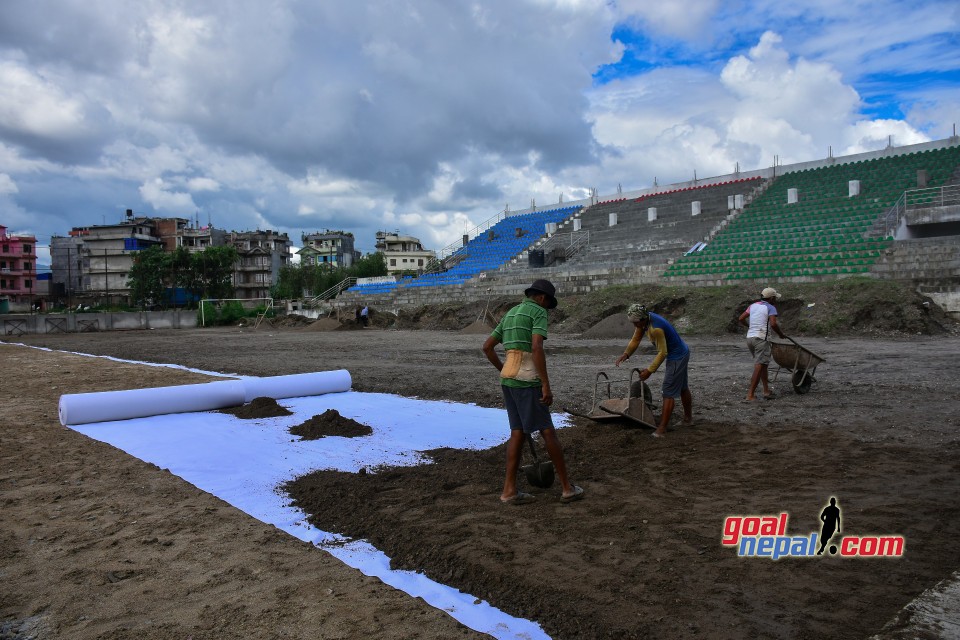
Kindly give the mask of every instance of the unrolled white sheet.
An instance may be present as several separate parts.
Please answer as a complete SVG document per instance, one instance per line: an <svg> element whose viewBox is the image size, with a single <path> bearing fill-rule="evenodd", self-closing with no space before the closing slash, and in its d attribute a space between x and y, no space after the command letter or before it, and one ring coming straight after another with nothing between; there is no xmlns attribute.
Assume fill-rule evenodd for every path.
<svg viewBox="0 0 960 640"><path fill-rule="evenodd" d="M75 425L122 420L168 414L207 411L244 404L258 397L284 398L303 397L348 391L353 383L347 370L332 371L227 381L132 390L62 395L59 402L59 417L62 425Z"/></svg>

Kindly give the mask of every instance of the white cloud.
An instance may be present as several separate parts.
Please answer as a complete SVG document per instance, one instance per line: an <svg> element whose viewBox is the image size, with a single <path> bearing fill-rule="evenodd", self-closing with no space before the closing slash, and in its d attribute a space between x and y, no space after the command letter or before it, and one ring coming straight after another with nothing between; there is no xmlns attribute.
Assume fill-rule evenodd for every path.
<svg viewBox="0 0 960 640"><path fill-rule="evenodd" d="M210 191L220 191L220 185L217 181L210 178L202 177L196 177L187 180L186 184L188 189L193 192Z"/></svg>
<svg viewBox="0 0 960 640"><path fill-rule="evenodd" d="M76 131L84 127L85 122L83 105L77 99L67 95L52 83L21 65L9 61L0 63L0 85L4 86L4 91L0 95L0 127L9 130L15 130L25 134L43 137L66 138L73 137Z"/></svg>
<svg viewBox="0 0 960 640"><path fill-rule="evenodd" d="M606 176L639 176L650 185L655 175L660 183L693 179L694 170L700 178L730 173L738 166L744 170L771 165L775 156L783 163L799 162L827 156L830 149L838 156L841 149L882 148L887 135L893 135L900 146L928 139L907 123L893 120L865 122L859 114L860 100L856 91L844 82L839 72L826 63L791 57L779 35L768 31L746 55L733 56L715 77L703 71L675 68L662 69L597 88L591 95L594 135L599 142L617 151L606 155L595 175L599 180ZM612 185L608 182L598 185L610 192Z"/></svg>
<svg viewBox="0 0 960 640"><path fill-rule="evenodd" d="M664 32L670 36L691 37L702 33L720 4L719 0L687 0L683 2L666 2L654 0L617 0L616 5L622 16L627 20L637 19L645 23L651 32Z"/></svg>
<svg viewBox="0 0 960 640"><path fill-rule="evenodd" d="M159 177L141 185L139 189L140 194L144 201L152 206L157 213L176 217L191 217L196 212L197 207L189 193L171 191L171 185Z"/></svg>
<svg viewBox="0 0 960 640"><path fill-rule="evenodd" d="M18 193L19 189L12 177L5 173L0 173L0 195L13 194Z"/></svg>
<svg viewBox="0 0 960 640"><path fill-rule="evenodd" d="M907 123L897 120L879 120L869 121L863 120L857 122L845 130L842 145L833 155L847 155L872 151L887 145L900 146L917 144L929 141L928 137L912 128Z"/></svg>

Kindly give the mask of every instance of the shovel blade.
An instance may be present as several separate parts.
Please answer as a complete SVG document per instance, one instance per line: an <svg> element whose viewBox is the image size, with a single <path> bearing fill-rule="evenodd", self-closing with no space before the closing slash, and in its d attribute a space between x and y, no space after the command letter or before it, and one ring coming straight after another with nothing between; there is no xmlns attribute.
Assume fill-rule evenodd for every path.
<svg viewBox="0 0 960 640"><path fill-rule="evenodd" d="M527 480L530 485L540 488L548 488L552 487L555 477L553 462L540 462L522 467Z"/></svg>

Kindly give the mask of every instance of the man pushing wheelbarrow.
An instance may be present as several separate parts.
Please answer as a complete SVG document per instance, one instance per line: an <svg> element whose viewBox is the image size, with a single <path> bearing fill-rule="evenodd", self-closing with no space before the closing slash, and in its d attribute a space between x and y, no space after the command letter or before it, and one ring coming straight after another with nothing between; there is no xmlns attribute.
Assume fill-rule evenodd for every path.
<svg viewBox="0 0 960 640"><path fill-rule="evenodd" d="M745 402L753 402L757 400L755 392L758 385L762 383L764 399L772 399L774 395L769 386L768 367L771 357L779 366L774 381L782 368L792 372L791 383L796 394L805 394L815 381L814 374L817 366L826 360L822 357L803 347L783 333L777 320L778 311L772 303L782 297L775 289L767 287L761 293L761 299L749 305L739 318L739 322L748 327L747 340L749 349L754 357L755 367ZM771 330L792 344L775 343L770 340Z"/></svg>
<svg viewBox="0 0 960 640"><path fill-rule="evenodd" d="M758 400L755 393L758 385L762 384L763 390L763 397L766 401L775 397L769 385L768 370L772 349L770 338L771 330L775 332L783 339L788 339L780 327L777 320L778 312L773 302L783 297L775 289L768 287L762 290L760 300L753 303L739 316L739 323L748 327L747 338L747 344L755 364L750 384L745 402L753 402Z"/></svg>

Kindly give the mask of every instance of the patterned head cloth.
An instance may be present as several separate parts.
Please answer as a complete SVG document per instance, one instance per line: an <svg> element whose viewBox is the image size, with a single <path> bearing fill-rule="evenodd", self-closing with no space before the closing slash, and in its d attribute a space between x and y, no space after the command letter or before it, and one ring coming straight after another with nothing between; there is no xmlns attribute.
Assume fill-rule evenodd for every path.
<svg viewBox="0 0 960 640"><path fill-rule="evenodd" d="M644 305L634 303L627 308L626 314L631 322L644 322L648 320L649 314Z"/></svg>

